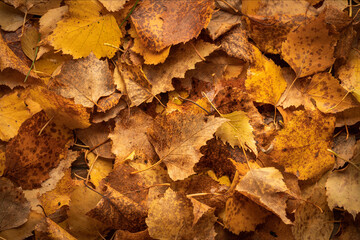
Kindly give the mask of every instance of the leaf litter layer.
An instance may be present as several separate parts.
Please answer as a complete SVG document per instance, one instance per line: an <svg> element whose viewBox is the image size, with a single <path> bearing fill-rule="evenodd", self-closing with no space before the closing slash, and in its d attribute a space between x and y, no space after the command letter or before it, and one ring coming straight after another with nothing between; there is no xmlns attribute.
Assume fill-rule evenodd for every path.
<svg viewBox="0 0 360 240"><path fill-rule="evenodd" d="M0 205L0 237L6 239L188 239L351 239L360 239L359 220L360 144L358 140L360 116L358 69L359 47L356 31L359 25L358 6L348 6L347 1L267 0L215 0L197 1L139 0L105 1L101 0L25 1L6 0L0 7Z"/></svg>

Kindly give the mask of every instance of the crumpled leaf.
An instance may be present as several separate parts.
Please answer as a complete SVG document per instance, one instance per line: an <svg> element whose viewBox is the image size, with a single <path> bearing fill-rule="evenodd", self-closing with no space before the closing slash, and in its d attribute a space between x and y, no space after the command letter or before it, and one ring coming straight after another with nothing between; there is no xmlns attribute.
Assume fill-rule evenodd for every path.
<svg viewBox="0 0 360 240"><path fill-rule="evenodd" d="M337 36L329 32L329 29L325 20L325 14L323 13L316 18L300 25L300 26L288 34L285 42L283 42L281 50L283 59L288 63L297 74L297 77L302 77L326 70L329 67L335 62L334 53L334 49L337 40Z"/></svg>
<svg viewBox="0 0 360 240"><path fill-rule="evenodd" d="M74 237L58 225L53 221L50 218L46 217L40 223L35 226L35 235L36 239L56 239L77 240Z"/></svg>
<svg viewBox="0 0 360 240"><path fill-rule="evenodd" d="M359 169L350 164L347 168L342 171L335 171L329 174L326 184L326 192L328 205L331 210L335 207L342 207L351 214L355 220L356 215L360 212L360 178ZM360 157L351 161L355 164L359 163Z"/></svg>
<svg viewBox="0 0 360 240"><path fill-rule="evenodd" d="M25 197L21 188L19 187L15 187L13 183L8 179L4 178L0 178L0 197L1 201L0 206L0 231L2 231L13 228L17 227L25 223L28 219L30 211L30 205Z"/></svg>
<svg viewBox="0 0 360 240"><path fill-rule="evenodd" d="M22 99L18 91L12 93L4 96L0 100L0 139L3 141L7 141L17 135L18 130L23 122L27 119L31 117L31 113L27 107L25 103L24 99Z"/></svg>
<svg viewBox="0 0 360 240"><path fill-rule="evenodd" d="M249 119L246 113L242 111L235 111L228 114L221 114L221 116L231 121L225 123L218 128L216 132L216 136L220 138L224 143L227 142L233 147L237 146L242 147L245 149L249 149L257 155L257 151L256 144L253 133L253 129L249 122Z"/></svg>
<svg viewBox="0 0 360 240"><path fill-rule="evenodd" d="M49 89L54 91L60 95L69 98L74 98L75 104L81 104L85 107L92 107L96 104L100 97L109 95L114 92L113 80L109 69L107 61L98 60L92 53L88 57L78 60L71 60L66 62L62 67L61 73L54 78L49 84Z"/></svg>
<svg viewBox="0 0 360 240"><path fill-rule="evenodd" d="M63 53L70 54L76 59L89 56L92 51L97 58L105 57L112 58L117 50L113 47L105 46L104 43L110 44L114 46L119 47L122 35L115 18L111 14L101 15L100 12L102 8L101 4L93 0L87 1L75 0L73 1L65 1L69 6L70 17L59 21L53 33L49 36L49 40L52 46L57 50L62 50Z"/></svg>
<svg viewBox="0 0 360 240"><path fill-rule="evenodd" d="M345 89L353 94L360 103L360 82L358 77L360 76L359 61L360 60L359 53L355 50L351 50L347 63L339 68L338 73L337 71L339 79L342 81L342 85Z"/></svg>
<svg viewBox="0 0 360 240"><path fill-rule="evenodd" d="M66 144L72 139L72 131L65 127L51 122L43 129L41 136L38 135L40 131L49 120L45 113L41 111L24 122L20 127L18 135L9 142L6 147L6 168L4 174L4 176L10 179L14 182L18 184L24 189L31 189L40 187L42 182L49 178L49 171L58 165L62 156L63 158L67 148Z"/></svg>
<svg viewBox="0 0 360 240"><path fill-rule="evenodd" d="M240 181L236 186L236 190L249 198L260 205L271 211L281 218L283 222L287 224L293 223L287 218L285 210L286 209L287 193L288 189L283 179L283 177L280 171L272 167L267 168L251 169Z"/></svg>
<svg viewBox="0 0 360 240"><path fill-rule="evenodd" d="M245 83L246 88L249 93L254 97L255 101L264 103L268 103L276 105L280 98L282 93L285 91L287 83L283 77L280 67L275 64L272 60L267 58L257 49L255 49L255 61L254 66L248 69L247 76Z"/></svg>
<svg viewBox="0 0 360 240"><path fill-rule="evenodd" d="M171 51L169 56L164 63L155 66L151 65L144 65L143 70L147 78L152 85L152 94L156 95L162 92L170 91L174 90L171 80L174 78L183 78L188 70L195 68L195 64L204 60L198 55L196 51L203 57L207 56L218 48L216 45L200 40L196 40L185 44L181 44L177 46L172 47Z"/></svg>
<svg viewBox="0 0 360 240"><path fill-rule="evenodd" d="M327 150L330 146L330 140L334 131L335 117L324 115L318 111L311 112L298 110L294 112L289 121L285 123L284 129L280 130L274 141L274 148L268 155L272 157L273 161L283 166L286 172L290 172L297 176L300 180L304 180L317 177L333 167L334 162L334 158Z"/></svg>
<svg viewBox="0 0 360 240"><path fill-rule="evenodd" d="M7 31L14 31L18 29L18 28L22 26L24 19L24 14L20 11L9 6L2 2L0 2L0 26L2 30Z"/></svg>
<svg viewBox="0 0 360 240"><path fill-rule="evenodd" d="M221 118L215 118L212 116L207 117L200 114L194 115L189 115L185 113L174 112L168 115L157 117L152 127L148 129L148 133L149 141L151 142L160 158L165 164L167 167L170 178L174 180L181 180L195 173L193 167L201 158L200 148L207 140L211 138L216 129L223 123L227 121L227 119Z"/></svg>
<svg viewBox="0 0 360 240"><path fill-rule="evenodd" d="M160 51L169 46L188 41L193 38L197 37L202 29L206 27L209 23L214 6L214 0L194 1L188 1L184 2L180 1L156 0L143 0L131 15L132 23L133 21L137 34L148 49L155 51ZM171 12L167 10L172 9Z"/></svg>
<svg viewBox="0 0 360 240"><path fill-rule="evenodd" d="M235 234L239 234L240 232L247 231L255 231L256 226L264 222L266 217L270 213L264 209L257 204L246 197L239 194L235 194L234 196L229 198L226 203L225 214L225 219L224 221L225 227Z"/></svg>

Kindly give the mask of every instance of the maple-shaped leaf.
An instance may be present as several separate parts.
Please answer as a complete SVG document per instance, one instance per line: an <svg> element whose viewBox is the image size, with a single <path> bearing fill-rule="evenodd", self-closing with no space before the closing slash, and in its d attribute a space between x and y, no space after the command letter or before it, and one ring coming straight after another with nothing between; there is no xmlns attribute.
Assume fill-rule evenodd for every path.
<svg viewBox="0 0 360 240"><path fill-rule="evenodd" d="M61 73L54 78L49 84L49 89L54 91L60 95L69 98L74 98L74 102L77 104L81 104L86 107L92 107L96 104L100 97L109 95L114 92L113 80L108 65L107 61L102 61L97 59L94 54L90 54L88 57L78 60L71 60L66 62L62 67Z"/></svg>
<svg viewBox="0 0 360 240"><path fill-rule="evenodd" d="M253 133L252 134L253 129L248 120L250 120L245 112L241 111L235 111L228 114L221 114L221 116L231 121L225 123L218 128L216 132L216 136L220 138L223 142L227 142L233 147L237 146L242 147L249 149L257 155L257 151L256 144Z"/></svg>
<svg viewBox="0 0 360 240"><path fill-rule="evenodd" d="M287 193L288 189L283 179L283 177L280 171L272 167L267 168L251 169L240 181L236 187L236 190L249 198L260 205L271 211L281 218L283 222L287 224L291 224L291 221L287 218L285 210L286 209Z"/></svg>
<svg viewBox="0 0 360 240"><path fill-rule="evenodd" d="M17 135L18 130L23 122L27 119L31 117L31 113L27 107L25 103L24 99L22 99L19 91L14 91L13 93L3 96L0 100L0 139L3 141L7 141Z"/></svg>
<svg viewBox="0 0 360 240"><path fill-rule="evenodd" d="M257 49L255 49L255 61L253 66L248 69L247 76L245 83L246 88L250 95L252 95L255 101L263 103L269 103L275 105L280 98L282 93L285 91L287 83L283 77L280 67L275 64L272 60L262 55L262 53Z"/></svg>
<svg viewBox="0 0 360 240"><path fill-rule="evenodd" d="M213 134L221 124L229 120L222 118L215 118L211 116L207 117L200 114L194 115L189 115L185 113L174 112L165 116L158 116L155 120L153 127L148 129L148 136L150 141L154 147L161 160L165 163L168 169L169 176L174 180L181 180L195 173L193 170L194 165L198 162L201 156L200 149L201 146L205 145L206 141L211 138Z"/></svg>
<svg viewBox="0 0 360 240"><path fill-rule="evenodd" d="M50 218L46 217L40 223L35 226L35 237L38 239L61 239L72 240L76 240L76 238L74 237L58 225L53 221Z"/></svg>
<svg viewBox="0 0 360 240"><path fill-rule="evenodd" d="M232 233L238 234L243 231L255 231L256 226L264 222L266 217L270 213L256 203L252 201L248 198L238 193L228 199L226 203L224 224L226 228L228 228Z"/></svg>
<svg viewBox="0 0 360 240"><path fill-rule="evenodd" d="M56 94L55 92L51 91L46 88L37 86L29 89L28 98L26 102L29 106L31 100L39 104L46 113L48 117L53 118L53 121L59 124L65 124L69 129L82 128L86 128L90 126L90 122L89 121L90 115L87 111L86 108L79 104L75 104L73 100L66 98Z"/></svg>
<svg viewBox="0 0 360 240"><path fill-rule="evenodd" d="M169 46L177 44L177 43L186 42L195 37L197 37L202 29L207 26L210 20L214 5L214 1L210 0L200 1L188 1L184 2L161 0L144 0L132 14L131 17L132 21L139 36L145 45L150 49L154 51L160 51ZM172 9L172 11L167 11L168 9Z"/></svg>
<svg viewBox="0 0 360 240"><path fill-rule="evenodd" d="M292 173L298 177L301 180L318 177L333 166L334 162L334 158L327 150L330 146L330 142L335 126L335 117L325 115L318 111L303 111L299 110L294 112L289 121L285 123L284 129L280 130L274 141L274 148L268 155L272 157L273 161L285 167L285 171Z"/></svg>
<svg viewBox="0 0 360 240"><path fill-rule="evenodd" d="M351 50L348 60L345 65L341 66L338 70L337 73L339 78L342 82L341 84L345 89L353 94L360 103L360 83L359 79L360 73L359 65L360 61L360 57L359 53L355 50Z"/></svg>
<svg viewBox="0 0 360 240"><path fill-rule="evenodd" d="M283 59L288 63L297 74L297 77L302 77L326 70L329 67L335 62L334 53L334 49L337 40L337 36L333 34L330 34L329 29L325 20L325 14L324 12L312 20L305 22L288 34L285 42L283 42L281 50Z"/></svg>
<svg viewBox="0 0 360 240"><path fill-rule="evenodd" d="M171 51L169 56L164 63L155 66L151 65L144 65L143 70L147 78L152 85L152 94L155 95L160 94L158 93L174 90L171 79L176 78L183 78L188 70L195 68L195 64L199 62L203 61L203 57L207 57L207 56L218 48L216 45L206 42L202 40L195 40L197 41L192 41L185 44L180 44L176 46L172 47Z"/></svg>
<svg viewBox="0 0 360 240"><path fill-rule="evenodd" d="M337 207L342 207L351 214L352 214L355 220L356 215L360 212L360 181L359 168L352 165L349 165L345 170L332 172L329 176L326 183L326 192L328 205L330 209ZM359 162L359 158L352 162L358 166Z"/></svg>
<svg viewBox="0 0 360 240"><path fill-rule="evenodd" d="M9 179L1 177L0 180L0 197L1 201L0 206L0 231L2 231L13 228L17 227L25 223L28 219L30 211L30 204L26 199L21 188L19 187L15 187L13 183Z"/></svg>
<svg viewBox="0 0 360 240"><path fill-rule="evenodd" d="M119 46L122 35L114 16L110 14L104 15L100 14L102 6L99 2L91 0L92 1L86 1L77 0L73 1L66 1L69 8L70 17L62 20L58 22L56 27L52 34L48 37L51 44L57 50L62 50L63 53L70 54L76 59L78 58L87 57L92 51L97 58L106 57L110 58L114 56L116 48L105 46L105 43L118 47Z"/></svg>
<svg viewBox="0 0 360 240"><path fill-rule="evenodd" d="M9 142L6 147L6 167L4 175L13 181L19 184L24 189L31 189L40 187L42 182L49 178L49 171L58 165L62 156L66 153L67 148L66 144L72 139L72 132L64 126L58 125L53 122L49 122L49 119L43 111L41 111L24 122L20 127L18 135ZM43 130L42 129L46 124L48 124ZM38 134L42 130L41 135Z"/></svg>

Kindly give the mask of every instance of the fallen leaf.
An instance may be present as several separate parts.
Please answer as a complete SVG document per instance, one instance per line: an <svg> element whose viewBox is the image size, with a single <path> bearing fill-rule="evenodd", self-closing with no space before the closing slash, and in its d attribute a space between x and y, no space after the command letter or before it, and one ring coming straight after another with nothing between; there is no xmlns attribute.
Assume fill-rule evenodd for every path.
<svg viewBox="0 0 360 240"><path fill-rule="evenodd" d="M227 142L233 147L237 146L242 147L246 150L249 149L257 155L257 151L256 144L253 133L253 129L248 120L250 120L245 112L241 111L235 111L229 114L221 114L221 116L229 120L229 121L220 126L215 133L217 137L219 137L224 143Z"/></svg>
<svg viewBox="0 0 360 240"><path fill-rule="evenodd" d="M58 8L51 9L40 18L39 23L40 23L39 32L40 32L42 36L46 36L50 34L56 27L56 23L62 19L68 12L68 6L65 5Z"/></svg>
<svg viewBox="0 0 360 240"><path fill-rule="evenodd" d="M337 36L330 33L327 23L324 20L325 16L324 12L314 19L303 23L297 28L288 34L285 42L283 42L281 50L283 59L289 64L296 73L299 78L317 73L325 70L333 64L335 60L334 56L334 49L337 40Z"/></svg>
<svg viewBox="0 0 360 240"><path fill-rule="evenodd" d="M246 89L253 98L258 102L265 103L269 103L273 105L276 105L285 89L287 84L285 80L282 75L281 68L275 64L272 60L262 55L262 53L257 49L255 49L255 61L253 67L249 68L247 74L247 78L245 82Z"/></svg>
<svg viewBox="0 0 360 240"><path fill-rule="evenodd" d="M222 35L227 32L236 25L241 24L241 16L232 14L225 11L219 10L221 11L215 11L212 15L212 17L207 27L207 31L209 32L210 37L214 40L215 40Z"/></svg>
<svg viewBox="0 0 360 240"><path fill-rule="evenodd" d="M19 187L15 187L13 183L9 179L1 177L0 180L0 196L1 200L0 209L1 215L0 220L0 231L2 231L20 226L25 223L28 219L30 211L30 205L25 197L21 188Z"/></svg>
<svg viewBox="0 0 360 240"><path fill-rule="evenodd" d="M50 218L46 217L39 223L35 226L35 237L38 239L47 239L51 238L56 239L77 240L72 235L67 232L53 221Z"/></svg>
<svg viewBox="0 0 360 240"><path fill-rule="evenodd" d="M118 230L116 231L114 236L114 240L120 240L124 239L133 240L153 240L153 238L151 238L147 229L146 230L134 233L132 232L122 230Z"/></svg>
<svg viewBox="0 0 360 240"><path fill-rule="evenodd" d="M23 12L25 13L37 15L42 15L50 9L59 7L61 2L61 0L5 0L5 2L10 4L19 9Z"/></svg>
<svg viewBox="0 0 360 240"><path fill-rule="evenodd" d="M3 175L21 186L24 189L31 189L40 187L42 182L49 178L49 170L55 167L59 164L60 160L66 153L67 145L72 138L72 134L70 130L63 126L60 126L51 121L43 130L40 136L39 135L40 130L45 126L45 124L50 120L42 110L24 122L20 127L18 135L9 142L6 147L6 168Z"/></svg>
<svg viewBox="0 0 360 240"><path fill-rule="evenodd" d="M111 109L116 106L119 102L121 97L122 97L122 94L117 92L115 92L110 95L105 97L100 98L97 104L98 106L97 111L100 112L105 112Z"/></svg>
<svg viewBox="0 0 360 240"><path fill-rule="evenodd" d="M236 186L236 190L249 198L260 205L279 216L285 224L291 224L292 222L287 218L285 210L286 209L287 193L288 189L283 179L283 177L280 171L272 167L267 168L251 169L240 181Z"/></svg>
<svg viewBox="0 0 360 240"><path fill-rule="evenodd" d="M352 93L359 102L360 102L360 84L358 80L358 77L360 73L358 65L359 61L359 53L355 50L351 50L349 56L347 63L339 68L337 73L339 78L342 82L342 86L348 91Z"/></svg>
<svg viewBox="0 0 360 240"><path fill-rule="evenodd" d="M341 127L345 125L349 126L352 125L353 125L360 121L360 108L352 108L336 114L336 127Z"/></svg>
<svg viewBox="0 0 360 240"><path fill-rule="evenodd" d="M201 30L207 26L210 20L214 6L214 2L211 0L199 1L190 1L184 2L161 0L143 0L131 15L132 22L133 22L138 35L147 48L154 51L160 51L169 46L188 41L198 36ZM171 9L174 11L167 11L167 9Z"/></svg>
<svg viewBox="0 0 360 240"><path fill-rule="evenodd" d="M3 96L0 100L0 139L3 141L8 141L15 136L16 136L21 125L24 121L31 117L31 113L27 107L25 103L24 99L21 98L20 94L21 92L17 91L10 94Z"/></svg>
<svg viewBox="0 0 360 240"><path fill-rule="evenodd" d="M127 0L99 0L99 2L101 2L108 11L113 12L118 11L122 9Z"/></svg>
<svg viewBox="0 0 360 240"><path fill-rule="evenodd" d="M21 37L21 46L24 53L30 60L34 60L36 56L36 51L37 45L40 39L40 34L36 28L37 27L31 26L33 27L26 28L26 29Z"/></svg>
<svg viewBox="0 0 360 240"><path fill-rule="evenodd" d="M0 4L0 26L2 30L7 31L15 31L20 27L22 26L24 19L24 14L20 11L9 6L2 2Z"/></svg>
<svg viewBox="0 0 360 240"><path fill-rule="evenodd" d="M325 172L333 167L334 162L334 158L327 150L330 146L330 140L334 131L335 117L324 115L318 111L299 111L295 111L289 121L285 123L284 129L280 130L274 141L274 148L269 154L273 159L273 161L284 167L286 172L290 172L297 176L300 180L304 180L319 177Z"/></svg>
<svg viewBox="0 0 360 240"><path fill-rule="evenodd" d="M203 61L202 57L204 58L214 51L218 48L216 45L202 41L203 40L198 40L194 42L192 41L185 44L181 44L172 48L169 56L164 63L155 66L149 65L144 65L143 70L147 78L152 85L152 94L156 95L163 92L174 90L171 80L174 78L184 78L186 70L194 69L196 63Z"/></svg>
<svg viewBox="0 0 360 240"><path fill-rule="evenodd" d="M225 214L225 218L224 223L225 227L235 234L239 234L241 232L248 231L254 231L257 225L265 222L265 219L270 213L256 203L252 201L248 198L240 194L236 194L229 198L226 203Z"/></svg>
<svg viewBox="0 0 360 240"><path fill-rule="evenodd" d="M330 174L326 183L326 192L328 205L330 209L337 207L342 207L351 214L355 218L360 210L360 176L358 167L355 168L351 163L345 170L341 171L335 171ZM359 164L359 157L351 161L355 164Z"/></svg>
<svg viewBox="0 0 360 240"><path fill-rule="evenodd" d="M72 55L76 59L89 56L92 51L97 58L106 57L112 58L116 52L116 48L105 46L104 43L110 44L114 46L119 47L122 35L114 17L110 14L105 15L99 14L102 8L101 4L95 1L85 1L77 0L75 1L65 1L69 6L69 11L70 17L64 19L58 22L56 27L51 35L49 35L48 39L55 50L62 50L63 53Z"/></svg>
<svg viewBox="0 0 360 240"><path fill-rule="evenodd" d="M170 178L174 180L181 180L195 173L193 170L194 165L199 161L201 156L200 147L205 144L206 140L210 139L218 127L227 120L223 118L206 117L199 114L197 115L190 115L183 113L174 112L166 116L159 116L155 120L153 127L148 129L148 133L149 141L151 142L160 158L165 164L167 167Z"/></svg>
<svg viewBox="0 0 360 240"><path fill-rule="evenodd" d="M292 227L291 225L287 225L282 222L280 218L275 215L270 215L265 219L265 223L259 226L254 233L253 238L255 239L259 239L276 240L280 239L295 240L295 239L292 233Z"/></svg>
<svg viewBox="0 0 360 240"><path fill-rule="evenodd" d="M114 92L113 80L109 69L107 61L102 61L97 59L94 54L91 53L88 57L78 60L71 60L66 62L62 67L61 73L54 78L49 84L49 89L54 91L58 94L68 98L74 98L75 104L81 104L85 107L92 107L96 104L100 97L109 95Z"/></svg>

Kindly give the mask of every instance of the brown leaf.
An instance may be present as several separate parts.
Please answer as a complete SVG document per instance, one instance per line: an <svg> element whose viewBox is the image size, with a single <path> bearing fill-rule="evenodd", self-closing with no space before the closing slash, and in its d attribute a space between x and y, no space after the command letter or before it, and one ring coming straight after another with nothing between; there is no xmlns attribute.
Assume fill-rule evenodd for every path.
<svg viewBox="0 0 360 240"><path fill-rule="evenodd" d="M148 129L148 134L150 142L151 142L160 158L167 165L169 176L174 180L181 180L195 173L193 170L193 166L198 162L201 156L200 147L205 144L206 140L210 139L218 127L227 120L223 118L206 117L200 114L196 115L190 115L183 113L174 112L166 116L158 116L153 125L153 127Z"/></svg>
<svg viewBox="0 0 360 240"><path fill-rule="evenodd" d="M286 193L288 189L283 180L282 174L276 169L272 167L266 168L252 169L241 179L239 183L236 187L236 190L249 198L260 205L271 211L281 218L283 222L287 224L291 224L291 221L287 218L285 210L287 198Z"/></svg>
<svg viewBox="0 0 360 240"><path fill-rule="evenodd" d="M36 239L49 239L68 240L77 240L72 235L67 232L53 221L49 218L45 217L40 223L35 226L35 235Z"/></svg>
<svg viewBox="0 0 360 240"><path fill-rule="evenodd" d="M1 201L0 208L0 231L2 231L13 228L17 227L25 223L28 219L30 211L30 204L26 199L21 188L19 187L15 187L13 183L8 179L4 178L0 178L0 197Z"/></svg>
<svg viewBox="0 0 360 240"><path fill-rule="evenodd" d="M92 107L96 104L100 97L109 95L114 92L113 80L109 69L107 61L102 61L97 59L94 54L90 54L88 57L78 60L71 60L65 63L62 67L61 73L54 78L49 84L49 89L54 91L58 94L68 98L74 98L74 102L77 104L81 104L85 107Z"/></svg>
<svg viewBox="0 0 360 240"><path fill-rule="evenodd" d="M49 170L55 167L59 164L60 160L66 153L67 148L66 144L72 139L72 132L67 128L51 122L43 130L40 136L39 135L40 131L49 120L45 113L41 111L23 123L19 130L19 134L10 141L6 147L6 167L4 175L19 185L24 189L31 189L40 187L42 182L49 178Z"/></svg>
<svg viewBox="0 0 360 240"><path fill-rule="evenodd" d="M147 229L142 231L134 233L132 232L122 230L118 230L116 231L114 236L114 240L121 240L125 239L130 240L151 240L154 238L151 238Z"/></svg>
<svg viewBox="0 0 360 240"><path fill-rule="evenodd" d="M241 16L232 14L225 11L220 10L213 13L207 29L211 38L215 40L222 35L238 24L241 24Z"/></svg>
<svg viewBox="0 0 360 240"><path fill-rule="evenodd" d="M154 51L160 51L169 46L188 41L193 38L198 36L201 30L208 25L214 6L214 1L210 0L200 1L188 1L184 2L161 0L143 0L131 15L131 19L140 38L147 47ZM168 9L172 9L172 11L168 11Z"/></svg>
<svg viewBox="0 0 360 240"><path fill-rule="evenodd" d="M335 60L334 55L334 49L337 40L337 36L330 33L327 23L325 21L325 14L323 13L316 18L301 25L287 35L287 40L282 45L282 57L292 68L300 78L306 76L325 70L333 64Z"/></svg>

